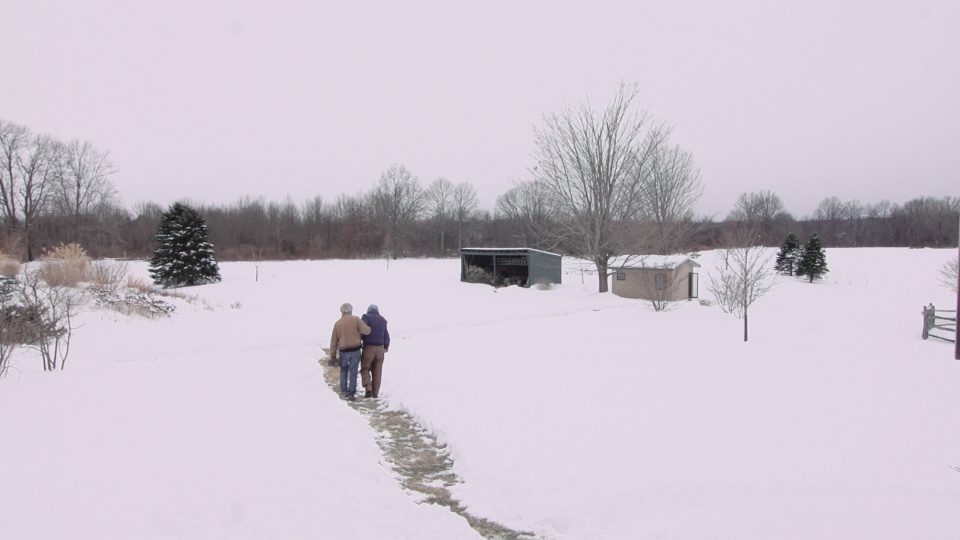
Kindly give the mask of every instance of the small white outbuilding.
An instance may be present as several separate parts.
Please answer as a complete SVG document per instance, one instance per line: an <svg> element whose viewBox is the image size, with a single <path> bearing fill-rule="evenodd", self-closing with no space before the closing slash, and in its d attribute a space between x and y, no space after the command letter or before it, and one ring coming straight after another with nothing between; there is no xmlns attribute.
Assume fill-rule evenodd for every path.
<svg viewBox="0 0 960 540"><path fill-rule="evenodd" d="M621 297L665 301L677 301L698 298L698 273L694 270L701 266L686 255L638 255L618 258L611 266L613 272L612 283L612 293Z"/></svg>

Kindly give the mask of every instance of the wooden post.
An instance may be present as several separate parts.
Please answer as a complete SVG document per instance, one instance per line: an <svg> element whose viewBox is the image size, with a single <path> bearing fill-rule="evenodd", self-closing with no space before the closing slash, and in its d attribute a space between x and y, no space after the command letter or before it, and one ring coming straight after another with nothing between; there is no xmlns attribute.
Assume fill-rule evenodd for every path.
<svg viewBox="0 0 960 540"><path fill-rule="evenodd" d="M925 305L922 309L923 328L922 331L922 339L926 340L929 336L928 331L928 309Z"/></svg>

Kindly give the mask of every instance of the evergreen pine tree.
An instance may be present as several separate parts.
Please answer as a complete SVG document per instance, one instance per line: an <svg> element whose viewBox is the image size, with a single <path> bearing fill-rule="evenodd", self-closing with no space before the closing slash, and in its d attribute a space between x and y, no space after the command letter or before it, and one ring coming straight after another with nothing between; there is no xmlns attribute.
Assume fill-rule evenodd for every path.
<svg viewBox="0 0 960 540"><path fill-rule="evenodd" d="M814 234L809 240L804 249L796 271L796 276L808 276L810 283L815 279L821 279L828 271L825 253L822 247L822 243L818 235Z"/></svg>
<svg viewBox="0 0 960 540"><path fill-rule="evenodd" d="M787 275L793 275L799 261L802 252L800 244L796 236L790 232L782 245L780 250L776 256L775 269L779 273Z"/></svg>
<svg viewBox="0 0 960 540"><path fill-rule="evenodd" d="M208 230L204 219L196 210L182 203L175 203L164 213L156 237L157 247L150 261L149 272L155 283L165 287L186 286L221 281L218 265L214 257L213 247L208 240Z"/></svg>

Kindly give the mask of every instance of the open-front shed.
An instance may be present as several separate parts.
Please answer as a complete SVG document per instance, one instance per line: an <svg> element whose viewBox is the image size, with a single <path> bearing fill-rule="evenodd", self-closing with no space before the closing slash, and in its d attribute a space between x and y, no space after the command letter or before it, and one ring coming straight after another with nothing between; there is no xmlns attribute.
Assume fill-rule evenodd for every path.
<svg viewBox="0 0 960 540"><path fill-rule="evenodd" d="M530 248L462 248L461 253L461 282L485 283L497 286L506 285L528 286L539 283L561 283L561 255Z"/></svg>
<svg viewBox="0 0 960 540"><path fill-rule="evenodd" d="M695 270L701 266L689 258L681 255L660 256L649 255L623 258L611 266L614 273L612 284L612 292L616 295L628 298L639 298L657 301L677 301L698 298L699 276Z"/></svg>

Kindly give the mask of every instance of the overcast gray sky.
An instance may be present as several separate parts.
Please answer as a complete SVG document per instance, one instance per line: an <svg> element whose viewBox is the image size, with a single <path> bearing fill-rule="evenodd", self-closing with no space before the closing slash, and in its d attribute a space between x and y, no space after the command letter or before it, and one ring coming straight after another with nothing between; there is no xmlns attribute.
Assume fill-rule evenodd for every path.
<svg viewBox="0 0 960 540"><path fill-rule="evenodd" d="M305 1L0 0L0 117L64 139L85 138L109 152L117 170L113 180L127 206L145 199L165 204L181 198L223 204L245 195L301 200L367 191L391 163L403 163L426 184L439 176L472 183L487 207L516 180L529 179L534 128L543 113L587 99L603 105L622 81L639 83L641 104L658 120L673 127L673 141L694 153L706 188L698 212L726 216L740 192L771 189L797 217L809 214L823 197L898 202L920 195L960 195L960 4L957 0L849 1L476 1L329 2Z"/></svg>

